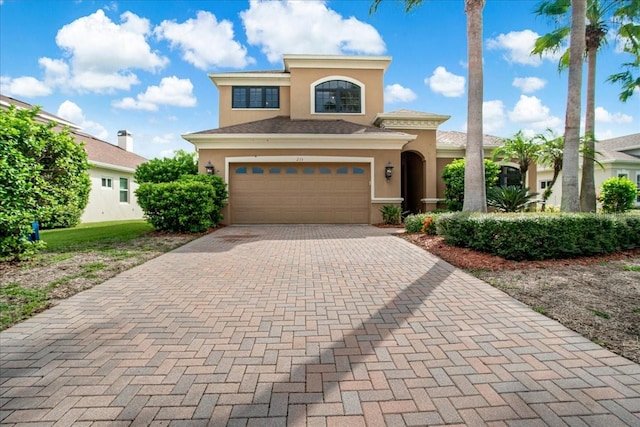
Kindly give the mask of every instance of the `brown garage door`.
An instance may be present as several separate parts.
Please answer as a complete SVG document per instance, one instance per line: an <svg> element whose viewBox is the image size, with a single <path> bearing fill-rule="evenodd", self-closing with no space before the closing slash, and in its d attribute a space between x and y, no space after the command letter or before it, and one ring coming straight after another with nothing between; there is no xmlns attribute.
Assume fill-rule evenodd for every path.
<svg viewBox="0 0 640 427"><path fill-rule="evenodd" d="M235 224L284 223L369 223L370 189L369 185L370 175L370 164L297 164L231 164L229 174L229 198L231 222Z"/></svg>

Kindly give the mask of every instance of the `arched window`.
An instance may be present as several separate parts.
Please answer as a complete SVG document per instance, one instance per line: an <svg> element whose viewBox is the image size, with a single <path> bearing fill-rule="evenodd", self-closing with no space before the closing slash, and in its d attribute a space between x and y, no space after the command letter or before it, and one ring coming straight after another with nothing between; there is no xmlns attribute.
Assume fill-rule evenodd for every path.
<svg viewBox="0 0 640 427"><path fill-rule="evenodd" d="M362 111L361 104L361 87L354 83L343 80L331 80L319 84L315 86L315 113L359 113Z"/></svg>

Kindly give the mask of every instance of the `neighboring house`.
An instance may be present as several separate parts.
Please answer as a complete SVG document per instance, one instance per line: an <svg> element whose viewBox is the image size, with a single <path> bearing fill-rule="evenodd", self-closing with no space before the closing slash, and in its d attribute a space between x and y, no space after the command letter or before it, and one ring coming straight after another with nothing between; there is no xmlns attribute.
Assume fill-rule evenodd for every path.
<svg viewBox="0 0 640 427"><path fill-rule="evenodd" d="M381 221L380 208L385 205L402 205L404 210L413 212L433 210L444 197L444 186L440 177L444 166L456 158L464 157L465 134L454 132L437 132L438 126L450 116L404 110L383 113L384 74L391 61L389 56L284 55L284 71L233 72L209 74L219 91L219 128L186 134L182 137L194 144L199 154L199 170L205 172L207 164L213 165L214 173L222 176L229 187L228 203L223 213L227 224L256 223L377 223ZM484 142L487 147L498 145L496 138L487 137Z"/></svg>
<svg viewBox="0 0 640 427"><path fill-rule="evenodd" d="M84 143L90 165L89 174L91 181L91 187L88 203L81 218L81 222L92 222L137 219L143 218L143 213L137 202L134 191L138 188L133 176L135 170L138 165L147 161L145 158L133 153L133 140L131 136L126 130L118 132L118 146L112 144L82 132L77 125L45 111L41 110L38 116L44 123L54 121L61 126L68 127L71 134L78 143ZM33 105L0 94L0 108L7 108L11 103L19 108L32 109Z"/></svg>
<svg viewBox="0 0 640 427"><path fill-rule="evenodd" d="M595 164L595 176L596 194L600 194L600 186L606 180L612 177L625 177L634 182L640 190L640 133L599 141L598 141L595 146L597 153L596 158L600 165ZM542 193L549 183L552 178L552 170L538 166L538 175L537 192ZM561 206L562 191L561 184L562 175L561 173L552 190L552 194L548 201L549 205ZM640 207L640 194L636 200L636 206Z"/></svg>

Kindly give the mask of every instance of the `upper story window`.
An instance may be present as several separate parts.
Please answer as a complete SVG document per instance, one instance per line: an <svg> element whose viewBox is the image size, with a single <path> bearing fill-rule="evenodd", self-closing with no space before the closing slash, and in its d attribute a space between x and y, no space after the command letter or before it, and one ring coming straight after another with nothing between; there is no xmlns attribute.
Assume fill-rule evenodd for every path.
<svg viewBox="0 0 640 427"><path fill-rule="evenodd" d="M315 113L362 113L361 101L362 97L361 92L361 87L354 83L343 80L331 80L319 84L315 86Z"/></svg>
<svg viewBox="0 0 640 427"><path fill-rule="evenodd" d="M279 108L279 87L234 86L232 90L232 108Z"/></svg>

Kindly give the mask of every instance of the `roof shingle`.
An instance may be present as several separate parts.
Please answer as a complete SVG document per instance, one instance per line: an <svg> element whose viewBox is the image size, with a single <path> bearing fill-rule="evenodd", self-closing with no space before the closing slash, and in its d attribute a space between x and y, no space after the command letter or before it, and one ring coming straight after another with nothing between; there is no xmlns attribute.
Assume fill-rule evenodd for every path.
<svg viewBox="0 0 640 427"><path fill-rule="evenodd" d="M278 116L271 118L245 123L213 129L196 132L192 134L325 134L329 135L348 134L401 134L400 132L384 129L373 126L367 126L339 119L333 120L293 120L286 116Z"/></svg>

